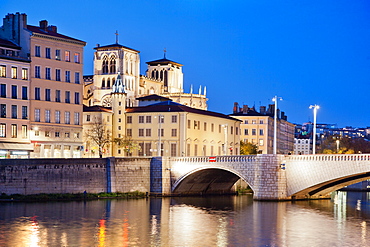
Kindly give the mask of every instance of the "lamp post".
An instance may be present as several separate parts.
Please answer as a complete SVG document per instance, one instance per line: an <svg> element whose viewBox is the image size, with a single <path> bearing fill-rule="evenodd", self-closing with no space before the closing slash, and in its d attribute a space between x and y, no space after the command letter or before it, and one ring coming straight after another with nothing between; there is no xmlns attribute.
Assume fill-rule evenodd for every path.
<svg viewBox="0 0 370 247"><path fill-rule="evenodd" d="M340 140L337 139L336 141L337 149L337 153L339 153L339 148Z"/></svg>
<svg viewBox="0 0 370 247"><path fill-rule="evenodd" d="M278 107L277 105L278 99L282 100L282 98L277 96L274 96L272 100L273 101L275 102L274 113L274 131L273 148L273 154L277 154L277 107Z"/></svg>
<svg viewBox="0 0 370 247"><path fill-rule="evenodd" d="M321 108L319 106L315 104L316 105L310 105L309 109L313 109L314 114L314 118L313 133L313 149L312 154L315 154L316 152L316 123L317 109Z"/></svg>

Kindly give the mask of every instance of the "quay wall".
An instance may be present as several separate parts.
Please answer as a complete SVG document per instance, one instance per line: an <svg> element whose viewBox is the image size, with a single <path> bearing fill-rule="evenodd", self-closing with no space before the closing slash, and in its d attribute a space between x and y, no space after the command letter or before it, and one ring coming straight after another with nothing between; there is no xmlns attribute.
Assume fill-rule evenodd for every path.
<svg viewBox="0 0 370 247"><path fill-rule="evenodd" d="M109 158L101 159L97 158L67 159L8 159L0 160L0 193L11 194L24 194L22 195L45 193L81 193L86 190L88 193L111 192L128 192L133 191L150 192L150 158L133 158Z"/></svg>

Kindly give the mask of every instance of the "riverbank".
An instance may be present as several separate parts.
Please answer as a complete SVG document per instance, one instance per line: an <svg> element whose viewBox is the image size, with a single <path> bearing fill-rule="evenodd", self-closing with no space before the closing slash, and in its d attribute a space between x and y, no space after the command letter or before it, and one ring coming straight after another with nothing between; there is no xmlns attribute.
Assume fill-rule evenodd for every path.
<svg viewBox="0 0 370 247"><path fill-rule="evenodd" d="M43 201L68 201L85 200L108 199L138 199L147 197L147 194L142 192L134 191L135 192L119 193L121 192L113 193L104 193L106 192L98 193L86 193L88 192L69 194L71 193L59 194L43 194L45 193L38 194L26 195L16 194L8 195L4 193L0 195L0 202L23 202L30 201L28 202Z"/></svg>

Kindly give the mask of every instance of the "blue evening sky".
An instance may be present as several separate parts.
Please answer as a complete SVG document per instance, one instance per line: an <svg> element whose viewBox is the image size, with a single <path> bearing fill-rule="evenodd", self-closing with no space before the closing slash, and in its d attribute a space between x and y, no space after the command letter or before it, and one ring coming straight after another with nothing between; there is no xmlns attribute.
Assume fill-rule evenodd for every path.
<svg viewBox="0 0 370 247"><path fill-rule="evenodd" d="M207 86L207 91L209 110L228 114L232 113L233 103L245 104L251 106L269 105L274 95L284 98L279 103L279 108L287 114L289 122L302 123L313 119L313 111L309 109L309 105L314 104L320 105L317 115L317 123L337 123L339 127L349 126L360 127L370 126L370 1L366 0L286 1L242 0L145 0L108 0L104 1L86 0L43 1L37 0L0 0L0 16L4 17L8 13L22 12L28 14L28 24L38 25L39 21L44 19L48 20L50 25L56 25L60 33L86 41L84 64L84 75L93 74L93 48L96 44L107 45L115 42L115 31L119 32L119 43L140 51L141 59L141 74L145 74L146 66L145 62L163 58L163 48L167 48L167 58L183 64L184 80L184 91L189 93L191 83L196 93L200 86Z"/></svg>

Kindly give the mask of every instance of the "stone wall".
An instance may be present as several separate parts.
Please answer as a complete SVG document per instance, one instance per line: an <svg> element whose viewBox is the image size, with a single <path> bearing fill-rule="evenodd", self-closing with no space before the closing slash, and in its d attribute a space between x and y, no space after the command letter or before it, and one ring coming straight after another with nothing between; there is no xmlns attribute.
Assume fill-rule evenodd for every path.
<svg viewBox="0 0 370 247"><path fill-rule="evenodd" d="M150 192L150 158L117 158L95 159L85 158L83 159L9 159L0 161L0 193L13 194L28 194L51 193L81 193L86 190L88 193L111 192L127 192L131 191Z"/></svg>

